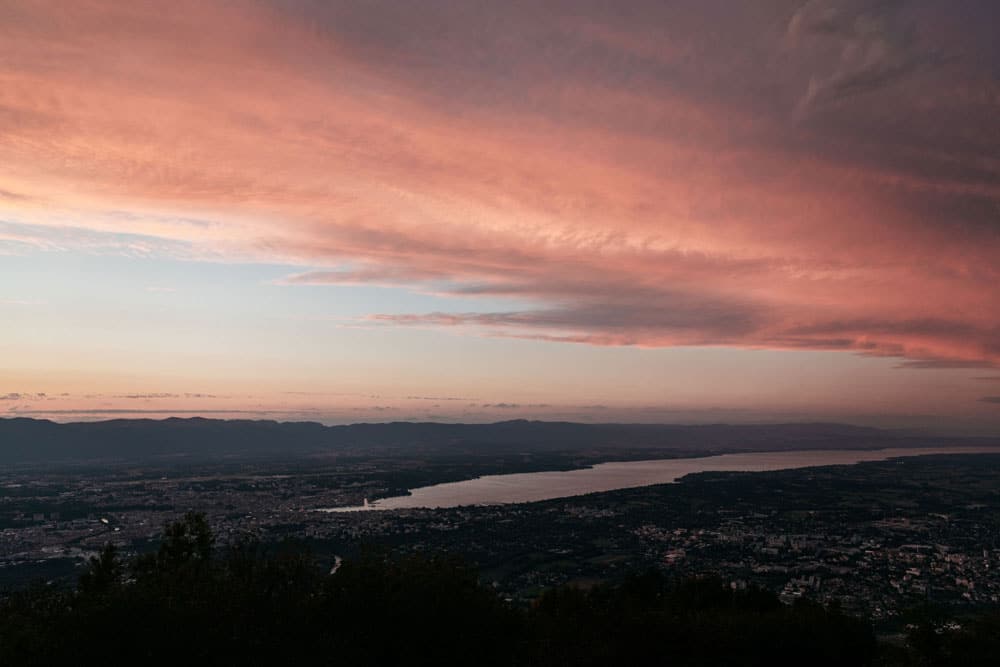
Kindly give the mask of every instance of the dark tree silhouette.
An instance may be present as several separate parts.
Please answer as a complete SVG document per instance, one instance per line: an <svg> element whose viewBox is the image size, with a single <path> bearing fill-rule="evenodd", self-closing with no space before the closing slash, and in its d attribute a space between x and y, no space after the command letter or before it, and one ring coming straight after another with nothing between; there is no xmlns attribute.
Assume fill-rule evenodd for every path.
<svg viewBox="0 0 1000 667"><path fill-rule="evenodd" d="M386 552L366 551L330 574L305 550L292 545L266 546L249 536L217 549L204 515L189 514L166 527L158 551L122 563L112 545L91 560L75 589L40 585L0 596L0 665L87 664L127 660L147 664L346 664L368 666L528 665L542 667L627 664L631 666L788 665L992 665L1000 651L1000 616L994 611L963 622L959 630L931 614L915 626L908 646L879 648L868 623L806 601L788 607L763 588L735 591L715 578L674 581L655 571L589 590L561 588L548 591L530 607L510 606L479 581L475 571L449 556L398 557Z"/></svg>
<svg viewBox="0 0 1000 667"><path fill-rule="evenodd" d="M108 543L97 556L92 556L89 560L87 570L81 576L79 580L79 589L82 594L89 595L104 593L120 583L123 575L123 567L118 558L118 552L115 545Z"/></svg>

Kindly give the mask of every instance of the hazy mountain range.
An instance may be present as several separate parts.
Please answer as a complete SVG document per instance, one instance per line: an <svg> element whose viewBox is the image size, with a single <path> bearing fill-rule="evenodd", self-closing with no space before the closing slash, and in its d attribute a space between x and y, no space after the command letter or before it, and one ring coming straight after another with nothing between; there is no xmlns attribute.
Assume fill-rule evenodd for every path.
<svg viewBox="0 0 1000 667"><path fill-rule="evenodd" d="M399 422L325 426L319 423L182 418L66 423L19 418L0 420L0 463L40 463L75 460L115 459L138 460L168 456L212 457L234 455L273 456L327 453L364 454L472 454L637 449L675 450L684 453L753 450L874 448L896 446L933 446L987 442L969 438L947 438L833 423L803 423L760 425L691 425L589 424L516 420L487 424L460 424Z"/></svg>

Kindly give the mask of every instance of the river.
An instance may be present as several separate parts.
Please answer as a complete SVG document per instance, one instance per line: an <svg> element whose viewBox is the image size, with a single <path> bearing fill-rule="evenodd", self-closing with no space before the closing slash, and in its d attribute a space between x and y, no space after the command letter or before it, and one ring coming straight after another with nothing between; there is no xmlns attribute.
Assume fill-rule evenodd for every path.
<svg viewBox="0 0 1000 667"><path fill-rule="evenodd" d="M410 495L379 499L367 505L324 509L320 511L335 512L435 508L532 502L649 485L672 483L688 474L711 471L759 472L833 465L849 465L867 461L877 461L900 457L942 454L1000 453L1000 446L980 447L896 448L872 450L824 450L738 453L701 457L601 463L589 468L574 470L494 475L412 489Z"/></svg>

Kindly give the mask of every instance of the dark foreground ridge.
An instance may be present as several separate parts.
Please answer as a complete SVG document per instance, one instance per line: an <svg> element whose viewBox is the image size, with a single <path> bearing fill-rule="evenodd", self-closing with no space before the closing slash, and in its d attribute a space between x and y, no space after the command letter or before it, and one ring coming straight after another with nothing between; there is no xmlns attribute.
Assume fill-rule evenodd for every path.
<svg viewBox="0 0 1000 667"><path fill-rule="evenodd" d="M91 562L75 589L41 586L0 597L0 663L12 665L55 664L112 664L125 660L147 664L254 664L449 665L768 665L990 665L1000 649L999 615L990 611L959 630L926 613L916 616L908 637L893 645L877 642L868 623L804 600L788 607L771 593L751 587L737 592L714 578L671 580L658 573L634 576L619 584L583 590L570 588L551 589L530 607L512 606L479 581L474 571L447 557L412 556L401 558L374 552L343 563L331 573L302 550L285 544L269 552L251 538L218 550L203 515L191 513L166 528L158 550L124 563L110 546Z"/></svg>
<svg viewBox="0 0 1000 667"><path fill-rule="evenodd" d="M119 420L62 424L44 420L17 418L0 420L0 464L43 463L105 459L141 460L171 456L212 457L232 455L284 456L334 452L391 454L548 452L599 448L614 448L674 450L685 454L798 449L908 447L978 442L974 439L930 437L842 424L813 423L762 425L689 425L589 424L516 420L487 424L459 424L402 422L327 426L317 423L186 418Z"/></svg>

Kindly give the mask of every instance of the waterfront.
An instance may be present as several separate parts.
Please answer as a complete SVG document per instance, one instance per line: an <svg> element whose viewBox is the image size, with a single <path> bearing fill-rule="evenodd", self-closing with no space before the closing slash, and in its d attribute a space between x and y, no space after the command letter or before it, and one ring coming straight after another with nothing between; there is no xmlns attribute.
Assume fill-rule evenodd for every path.
<svg viewBox="0 0 1000 667"><path fill-rule="evenodd" d="M364 505L323 509L329 512L437 508L534 502L615 490L675 482L685 475L702 472L761 472L834 465L850 465L867 461L879 461L893 458L942 454L998 453L1000 447L950 447L916 448L911 447L868 450L829 450L754 452L701 457L602 463L584 469L484 476L473 479L411 489L409 495L384 498Z"/></svg>

